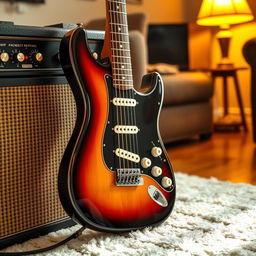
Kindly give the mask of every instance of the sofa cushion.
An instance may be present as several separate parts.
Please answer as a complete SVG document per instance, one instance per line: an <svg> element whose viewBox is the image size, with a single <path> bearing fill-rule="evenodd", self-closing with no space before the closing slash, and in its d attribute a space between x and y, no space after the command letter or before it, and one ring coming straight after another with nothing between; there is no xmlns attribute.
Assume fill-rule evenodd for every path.
<svg viewBox="0 0 256 256"><path fill-rule="evenodd" d="M163 80L165 89L164 101L164 105L175 105L187 103L191 103L201 101L206 101L213 96L213 87L211 79L206 73L200 72L181 72L174 75L162 75Z"/></svg>

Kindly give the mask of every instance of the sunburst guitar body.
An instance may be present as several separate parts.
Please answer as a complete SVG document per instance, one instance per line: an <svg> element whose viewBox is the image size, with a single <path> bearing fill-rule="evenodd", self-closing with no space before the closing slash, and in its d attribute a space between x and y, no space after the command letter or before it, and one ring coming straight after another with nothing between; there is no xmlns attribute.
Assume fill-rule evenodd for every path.
<svg viewBox="0 0 256 256"><path fill-rule="evenodd" d="M144 76L142 84L143 93L135 90L133 85L125 4L125 0L107 0L107 25L104 45L102 54L109 58L111 65L104 65L95 60L92 56L89 49L85 30L79 27L71 31L63 38L60 49L61 63L74 95L77 107L77 118L75 128L68 144L61 163L59 175L59 192L61 201L67 213L79 223L95 230L110 232L124 232L158 224L166 219L173 209L175 198L175 182L174 175L160 136L158 122L163 99L163 83L159 74L155 73Z"/></svg>

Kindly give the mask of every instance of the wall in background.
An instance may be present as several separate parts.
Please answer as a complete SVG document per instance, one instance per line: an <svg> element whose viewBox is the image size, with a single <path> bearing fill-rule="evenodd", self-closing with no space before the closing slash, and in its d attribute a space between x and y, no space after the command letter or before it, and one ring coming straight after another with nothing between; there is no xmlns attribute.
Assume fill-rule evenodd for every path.
<svg viewBox="0 0 256 256"><path fill-rule="evenodd" d="M18 3L14 5L4 2L0 2L0 14L1 20L10 20L20 25L30 25L43 26L49 24L62 23L60 22L71 23L85 22L88 20L105 16L105 0L46 0L46 4L36 4ZM128 12L135 12L144 11L148 13L150 22L155 23L182 22L185 18L183 10L183 4L182 0L172 1L160 1L157 3L153 0L144 0L142 5L132 4L128 4Z"/></svg>
<svg viewBox="0 0 256 256"><path fill-rule="evenodd" d="M21 25L28 25L43 26L49 24L54 24L63 22L66 23L76 23L88 20L97 17L103 16L105 13L104 5L102 5L102 1L94 1L72 0L46 0L46 4L36 4L18 3L13 5L4 2L0 2L0 14L1 20L10 20L15 22L15 24Z"/></svg>

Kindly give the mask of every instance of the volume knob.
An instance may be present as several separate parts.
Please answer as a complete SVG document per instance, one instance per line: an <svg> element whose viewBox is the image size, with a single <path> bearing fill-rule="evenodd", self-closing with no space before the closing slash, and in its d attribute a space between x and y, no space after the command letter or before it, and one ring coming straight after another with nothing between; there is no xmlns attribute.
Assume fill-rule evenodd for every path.
<svg viewBox="0 0 256 256"><path fill-rule="evenodd" d="M160 167L156 166L154 166L151 171L151 174L155 177L157 177L161 175L162 173L162 169Z"/></svg>
<svg viewBox="0 0 256 256"><path fill-rule="evenodd" d="M151 150L151 154L155 157L157 157L161 155L162 153L162 149L159 147L153 147Z"/></svg>
<svg viewBox="0 0 256 256"><path fill-rule="evenodd" d="M141 164L143 168L147 168L151 166L151 160L148 158L145 157L141 160Z"/></svg>
<svg viewBox="0 0 256 256"><path fill-rule="evenodd" d="M171 179L167 177L163 177L162 181L161 182L161 183L164 188L168 188L169 187L172 185L172 180Z"/></svg>
<svg viewBox="0 0 256 256"><path fill-rule="evenodd" d="M39 62L41 62L43 59L43 53L42 55L39 51L37 54L36 52L35 59Z"/></svg>
<svg viewBox="0 0 256 256"><path fill-rule="evenodd" d="M19 62L23 62L25 59L25 55L21 52L17 53L17 56L16 57Z"/></svg>
<svg viewBox="0 0 256 256"><path fill-rule="evenodd" d="M2 62L8 62L9 58L9 54L5 52L3 52L2 54L1 52L0 58Z"/></svg>

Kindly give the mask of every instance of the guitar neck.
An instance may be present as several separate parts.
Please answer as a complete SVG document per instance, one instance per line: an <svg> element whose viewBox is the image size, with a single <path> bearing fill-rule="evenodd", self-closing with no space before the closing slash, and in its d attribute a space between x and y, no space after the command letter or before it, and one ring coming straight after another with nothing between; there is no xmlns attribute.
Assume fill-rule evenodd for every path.
<svg viewBox="0 0 256 256"><path fill-rule="evenodd" d="M113 86L120 89L129 89L133 88L132 66L131 65L130 48L127 17L126 6L126 0L106 0L107 11L106 34L106 40L105 44L110 48L108 52L112 67L113 82Z"/></svg>

